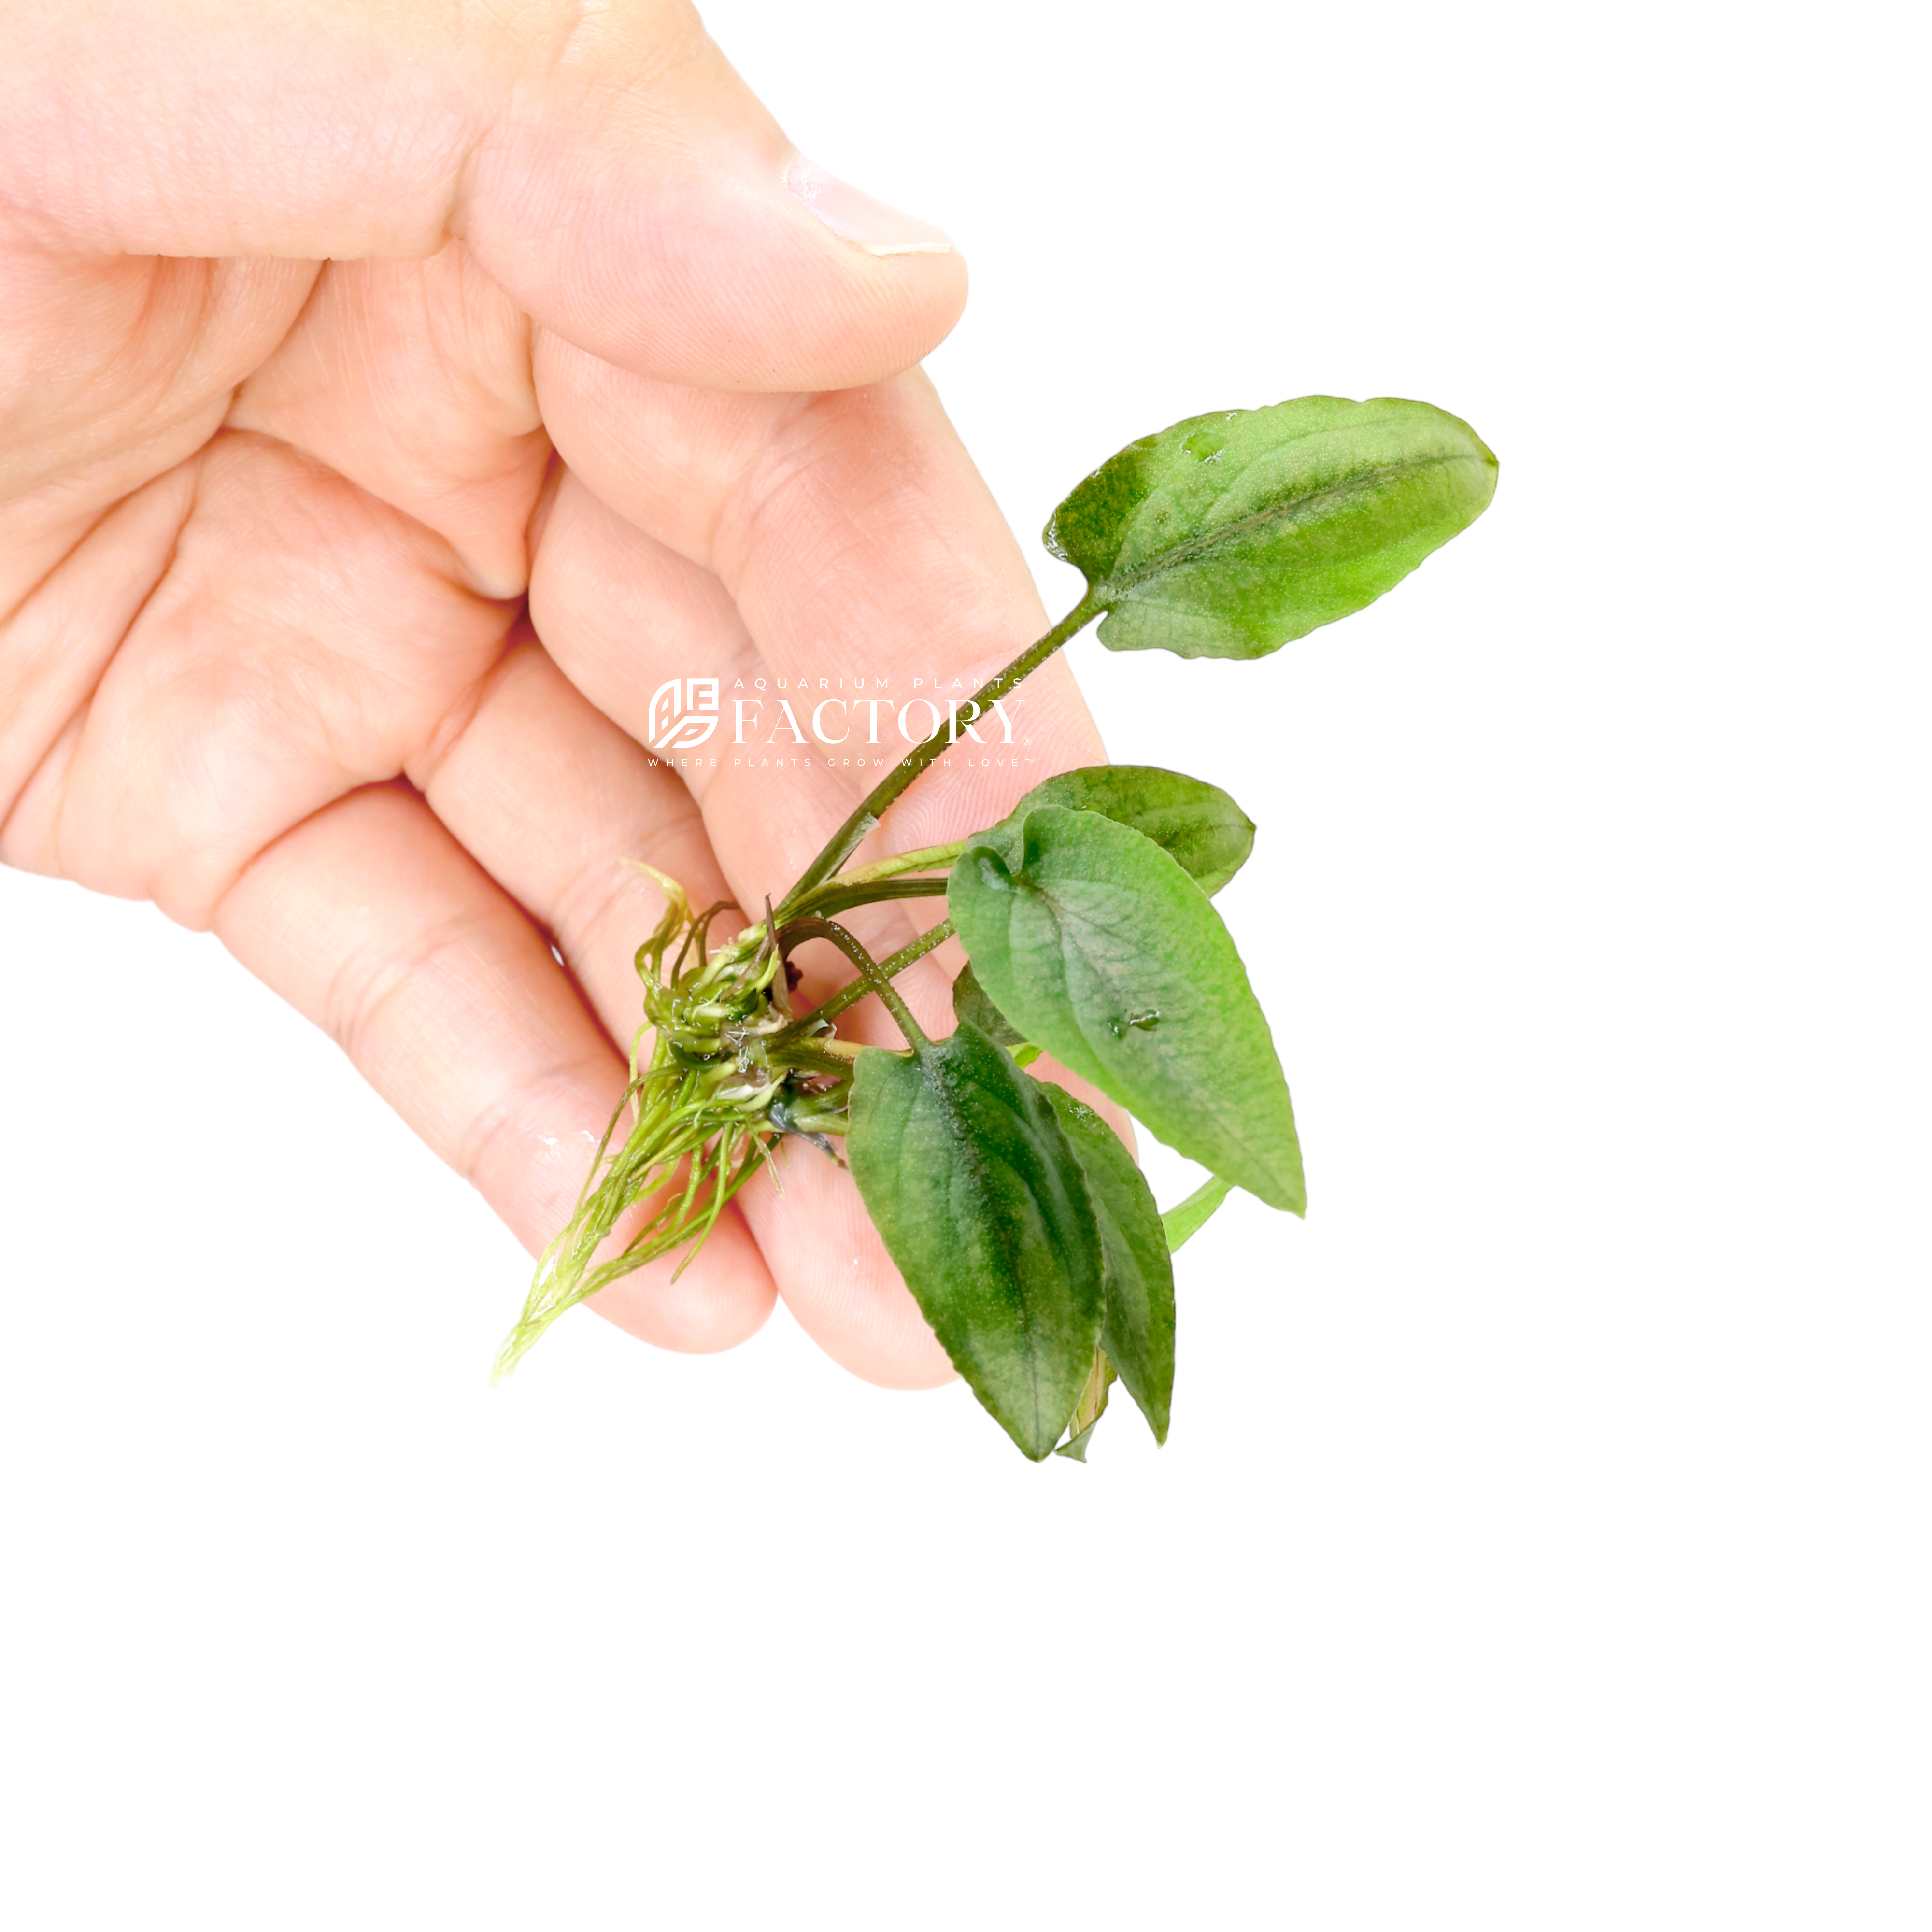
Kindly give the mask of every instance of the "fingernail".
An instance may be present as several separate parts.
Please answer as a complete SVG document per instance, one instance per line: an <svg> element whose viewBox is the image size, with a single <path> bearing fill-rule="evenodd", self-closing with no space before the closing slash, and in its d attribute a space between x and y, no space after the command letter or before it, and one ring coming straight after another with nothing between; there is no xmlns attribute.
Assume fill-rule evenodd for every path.
<svg viewBox="0 0 1932 1932"><path fill-rule="evenodd" d="M951 253L951 240L942 230L884 203L817 166L802 155L795 154L784 171L785 184L830 230L877 256Z"/></svg>

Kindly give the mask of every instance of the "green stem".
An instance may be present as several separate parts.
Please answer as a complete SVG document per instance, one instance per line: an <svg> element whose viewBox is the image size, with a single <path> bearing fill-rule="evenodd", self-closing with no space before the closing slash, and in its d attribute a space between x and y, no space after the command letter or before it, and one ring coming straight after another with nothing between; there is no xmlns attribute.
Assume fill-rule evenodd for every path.
<svg viewBox="0 0 1932 1932"><path fill-rule="evenodd" d="M903 759L851 814L796 881L778 910L781 919L796 910L806 896L836 873L897 799L928 766L940 758L952 741L944 724ZM1090 590L1071 612L973 695L976 720L1072 638L1102 608Z"/></svg>
<svg viewBox="0 0 1932 1932"><path fill-rule="evenodd" d="M830 920L812 914L788 921L778 933L781 953L787 956L798 945L813 938L826 939L842 950L860 972L868 990L878 994L914 1048L923 1051L932 1045L880 965L854 935Z"/></svg>
<svg viewBox="0 0 1932 1932"><path fill-rule="evenodd" d="M894 978L952 936L955 929L950 918L926 932L880 964L880 970L889 979Z"/></svg>
<svg viewBox="0 0 1932 1932"><path fill-rule="evenodd" d="M851 982L784 1031L772 1037L772 1050L788 1046L794 1035L814 1026L819 1022L832 1020L876 989L869 981L863 979ZM952 936L954 928L950 918L931 928L877 966L878 971L890 980Z"/></svg>
<svg viewBox="0 0 1932 1932"><path fill-rule="evenodd" d="M897 855L843 874L844 882L848 885L892 878L904 873L949 868L964 850L965 840L945 844L932 846Z"/></svg>
<svg viewBox="0 0 1932 1932"><path fill-rule="evenodd" d="M766 1064L775 1070L793 1070L827 1075L848 1080L853 1070L850 1055L827 1049L815 1042L782 1036L776 1036L766 1050Z"/></svg>
<svg viewBox="0 0 1932 1932"><path fill-rule="evenodd" d="M829 915L863 904L892 900L943 896L946 890L947 880L944 878L904 880L834 879L818 887L794 910L794 914L807 912Z"/></svg>

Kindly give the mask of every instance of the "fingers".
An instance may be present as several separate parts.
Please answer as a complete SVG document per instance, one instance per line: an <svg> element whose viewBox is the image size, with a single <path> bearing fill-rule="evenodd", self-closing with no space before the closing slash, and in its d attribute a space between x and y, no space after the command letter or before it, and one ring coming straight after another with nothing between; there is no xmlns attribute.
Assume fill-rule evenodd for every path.
<svg viewBox="0 0 1932 1932"><path fill-rule="evenodd" d="M440 820L554 940L612 1039L627 1043L643 1017L634 952L666 910L662 890L624 861L642 857L684 885L698 908L714 903L727 893L694 800L673 772L658 764L565 680L525 627L521 640L490 676L459 731L412 762L410 773Z"/></svg>
<svg viewBox="0 0 1932 1932"><path fill-rule="evenodd" d="M620 862L639 854L682 882L700 906L723 895L695 802L673 771L649 756L562 677L540 647L525 643L492 676L460 733L414 771L439 819L550 932L611 1035L625 1040L640 1022L642 1006L632 956L664 909L659 890ZM740 1198L754 1222L769 1269L802 1324L836 1360L869 1379L892 1387L926 1387L952 1378L952 1369L899 1281L846 1175L817 1150L796 1142L782 1156L777 1186L761 1178Z"/></svg>
<svg viewBox="0 0 1932 1932"><path fill-rule="evenodd" d="M440 1156L467 1178L533 1255L567 1222L592 1153L624 1087L625 1071L536 932L411 793L388 788L357 793L320 813L269 848L243 874L215 910L214 928L239 961L337 1040L365 1078ZM735 1346L763 1324L774 1299L771 1280L742 1225L728 1213L697 1259L674 1284L674 1260L640 1270L595 1298L598 1310L639 1336L668 1348L700 1352Z"/></svg>
<svg viewBox="0 0 1932 1932"><path fill-rule="evenodd" d="M127 629L165 569L192 500L198 465L180 465L113 508L10 616L0 617L0 862L31 869L56 870L54 852L15 821L14 811L36 772L64 734L78 732L76 721Z"/></svg>
<svg viewBox="0 0 1932 1932"><path fill-rule="evenodd" d="M895 1268L848 1172L805 1142L784 1142L774 1166L756 1178L738 1198L744 1218L766 1258L787 1307L817 1346L841 1366L877 1386L908 1390L937 1388L957 1378L957 1372Z"/></svg>
<svg viewBox="0 0 1932 1932"><path fill-rule="evenodd" d="M470 587L495 598L520 596L527 582L525 534L549 454L530 374L529 321L478 268L464 244L453 242L423 262L366 261L326 263L293 328L236 396L225 426L274 435L438 533L452 546Z"/></svg>
<svg viewBox="0 0 1932 1932"><path fill-rule="evenodd" d="M316 274L314 262L82 258L4 245L5 212L14 188L0 157L0 614L10 610L75 545L106 506L192 458L220 428L236 384L268 355L298 313ZM6 140L4 109L0 109L0 148Z"/></svg>
<svg viewBox="0 0 1932 1932"><path fill-rule="evenodd" d="M799 155L680 0L656 0L638 8L569 9L573 28L541 86L526 87L480 142L466 168L449 225L537 320L595 354L664 380L732 388L785 392L848 387L914 364L949 333L965 300L965 268L941 232L830 179Z"/></svg>
<svg viewBox="0 0 1932 1932"><path fill-rule="evenodd" d="M424 528L268 439L239 434L221 439L199 464L191 509L166 566L79 717L26 786L7 828L9 838L56 856L58 868L93 889L154 900L172 918L196 927L253 856L296 823L357 786L392 778L429 741L498 655L512 610L464 590L447 546Z"/></svg>
<svg viewBox="0 0 1932 1932"><path fill-rule="evenodd" d="M532 562L532 610L541 635L568 676L637 737L648 738L650 696L665 676L719 675L724 721L692 777L728 878L757 899L794 877L878 772L826 766L826 756L896 758L906 747L897 710L941 675L962 698L1046 628L1046 614L1010 532L924 377L916 372L863 391L802 399L698 395L644 381L540 336L534 365L546 424L583 490L566 482ZM1105 755L1064 662L1055 659L1030 679L1011 712L1014 743L964 742L896 806L886 842L895 850L956 838L994 820L1039 778ZM748 690L742 742L734 695L751 646L770 676L863 673L891 704L858 728L850 752L796 742L771 692ZM625 584L635 577L676 590L680 619L662 635L626 602ZM722 588L710 619L699 615L712 576ZM701 568L683 572L660 554L668 547Z"/></svg>
<svg viewBox="0 0 1932 1932"><path fill-rule="evenodd" d="M547 424L572 467L549 507L533 560L530 608L546 646L574 685L637 738L648 738L652 694L670 676L718 676L724 701L716 739L681 763L724 874L742 903L781 894L875 775L826 769L820 748L758 743L773 727L770 706L741 746L733 695L738 679L858 670L884 679L894 702L910 697L912 676L962 674L964 694L1046 628L1045 616L1010 537L922 378L908 376L857 395L798 398L701 396L644 382L540 336L535 363ZM922 1386L951 1372L866 1218L849 1177L801 1152L739 1198L788 1305L808 1334L854 1372L890 1385ZM982 764L945 760L896 809L880 842L893 850L956 837L996 819L1039 778L1102 756L1096 733L1062 665L1029 681L1020 745ZM948 976L932 964L901 982L914 1010L944 1031ZM914 922L894 910L864 929L877 945L889 920L908 935Z"/></svg>
<svg viewBox="0 0 1932 1932"><path fill-rule="evenodd" d="M0 97L0 235L62 252L179 256L425 257L460 236L488 272L538 320L608 360L673 381L746 388L812 389L864 382L916 362L950 330L964 298L964 268L939 233L814 172L727 63L685 0L590 10L557 0L524 6L397 6L377 0L274 0L244 8L202 0L156 8L128 0L7 12Z"/></svg>

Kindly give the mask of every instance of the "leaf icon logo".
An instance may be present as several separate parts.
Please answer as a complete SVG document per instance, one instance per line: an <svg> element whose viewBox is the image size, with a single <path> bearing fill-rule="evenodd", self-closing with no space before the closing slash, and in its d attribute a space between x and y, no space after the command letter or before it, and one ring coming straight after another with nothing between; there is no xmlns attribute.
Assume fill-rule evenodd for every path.
<svg viewBox="0 0 1932 1932"><path fill-rule="evenodd" d="M692 749L706 742L717 728L720 706L719 681L717 678L672 678L660 686L652 698L648 714L648 746L660 752Z"/></svg>

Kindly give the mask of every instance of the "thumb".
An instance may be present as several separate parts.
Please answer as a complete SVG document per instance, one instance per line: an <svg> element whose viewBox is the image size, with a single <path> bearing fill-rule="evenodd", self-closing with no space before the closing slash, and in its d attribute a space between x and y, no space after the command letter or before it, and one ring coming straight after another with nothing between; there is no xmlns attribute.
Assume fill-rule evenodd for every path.
<svg viewBox="0 0 1932 1932"><path fill-rule="evenodd" d="M556 304L557 330L602 357L675 382L783 391L854 387L916 363L951 329L964 299L964 267L941 232L838 182L802 158L680 0L593 14L543 80L518 101L474 155L453 224L484 265L541 320L540 300Z"/></svg>
<svg viewBox="0 0 1932 1932"><path fill-rule="evenodd" d="M964 304L964 267L941 232L833 179L802 158L708 36L686 0L648 0L602 10L552 0L507 10L478 0L273 0L238 9L229 0L183 0L158 10L134 0L88 0L50 10L0 0L0 38L10 50L0 86L0 228L40 246L89 253L350 259L428 256L455 236L533 320L599 357L663 381L716 388L792 390L856 386L910 365L943 339Z"/></svg>

